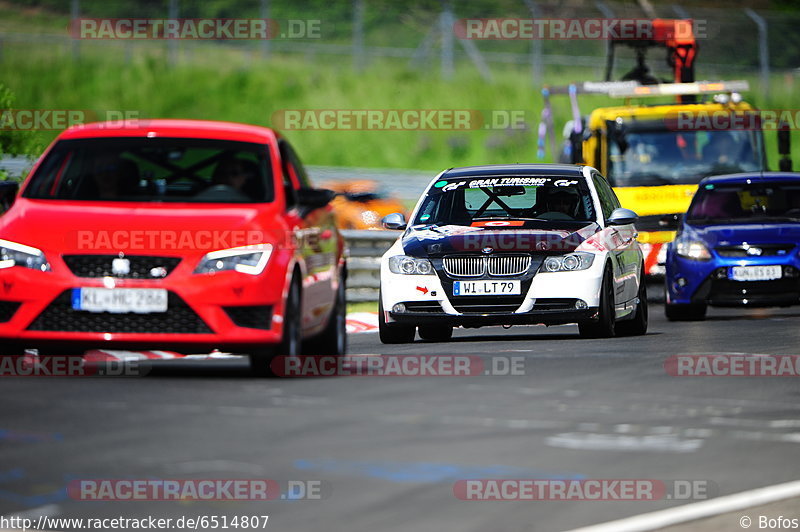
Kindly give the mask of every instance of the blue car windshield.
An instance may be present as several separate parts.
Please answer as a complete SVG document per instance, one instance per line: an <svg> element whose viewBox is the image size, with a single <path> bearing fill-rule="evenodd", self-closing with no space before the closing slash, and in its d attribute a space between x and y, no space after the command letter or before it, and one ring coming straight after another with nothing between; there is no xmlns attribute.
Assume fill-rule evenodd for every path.
<svg viewBox="0 0 800 532"><path fill-rule="evenodd" d="M706 184L697 192L687 214L687 221L692 224L735 223L800 222L800 183L794 182L788 183L759 181L749 184Z"/></svg>

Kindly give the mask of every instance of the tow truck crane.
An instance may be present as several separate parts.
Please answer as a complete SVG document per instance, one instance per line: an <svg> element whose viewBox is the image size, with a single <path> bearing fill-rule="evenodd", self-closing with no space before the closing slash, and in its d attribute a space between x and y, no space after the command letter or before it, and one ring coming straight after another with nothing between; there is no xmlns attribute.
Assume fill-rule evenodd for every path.
<svg viewBox="0 0 800 532"><path fill-rule="evenodd" d="M762 127L736 128L698 127L696 123L681 118L743 115L755 110L740 95L750 89L746 81L694 81L694 62L698 48L691 29L692 21L653 19L651 39L639 40L616 39L609 42L605 81L576 83L560 87L545 87L542 91L544 102L539 130L539 157L543 157L548 133L554 157L557 150L553 126L550 96L569 95L573 117L565 129L566 140L558 157L560 161L593 166L608 178L622 204L640 214L637 228L645 256L645 270L648 275L664 275L665 244L674 238L680 214L686 211L701 179L709 175L746 171L767 170ZM655 47L667 48L667 65L673 68L674 80L660 80L651 74L645 62L647 49ZM611 81L616 46L631 46L636 52L636 66L619 81ZM581 116L577 99L580 94L602 94L623 100L621 105L596 108L586 117ZM781 170L791 170L791 163L788 157L788 131L780 131ZM641 99L672 97L674 101L667 103L641 103Z"/></svg>

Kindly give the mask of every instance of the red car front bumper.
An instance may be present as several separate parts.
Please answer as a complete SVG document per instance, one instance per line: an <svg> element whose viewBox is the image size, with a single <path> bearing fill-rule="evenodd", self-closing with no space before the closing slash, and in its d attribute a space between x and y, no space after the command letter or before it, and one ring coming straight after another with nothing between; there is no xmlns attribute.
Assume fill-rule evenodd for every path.
<svg viewBox="0 0 800 532"><path fill-rule="evenodd" d="M0 354L17 352L21 349L39 349L47 353L80 351L93 348L118 349L164 349L184 353L204 353L216 349L233 352L242 352L280 342L282 332L284 292L286 287L286 257L273 256L262 275L255 276L234 272L211 274L194 274L195 261L185 257L165 278L161 280L93 278L75 276L60 257L52 262L52 272L43 272L17 267L0 271ZM167 313L133 314L96 313L74 310L71 303L72 291L78 287L113 287L118 288L160 288L168 291L168 309Z"/></svg>

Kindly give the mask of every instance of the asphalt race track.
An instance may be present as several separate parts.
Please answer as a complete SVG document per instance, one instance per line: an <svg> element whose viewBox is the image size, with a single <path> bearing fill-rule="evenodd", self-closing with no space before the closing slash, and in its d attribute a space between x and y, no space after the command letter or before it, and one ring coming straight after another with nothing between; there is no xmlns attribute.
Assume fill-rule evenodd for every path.
<svg viewBox="0 0 800 532"><path fill-rule="evenodd" d="M677 354L752 354L797 355L800 344L800 309L712 310L706 322L666 323L661 305L652 305L650 332L646 337L580 340L575 326L458 330L450 343L381 346L376 334L351 335L352 354L411 355L477 355L490 367L493 358L521 357L524 375L457 377L340 377L261 380L248 376L244 362L237 360L156 362L148 376L137 378L5 378L0 389L2 408L0 431L0 515L41 515L65 517L177 517L269 515L268 531L345 531L349 532L566 530L691 502L686 500L628 501L465 501L454 497L454 483L464 479L642 479L703 481L713 495L722 495L797 479L800 475L800 381L791 377L679 377L667 375L663 362ZM77 479L243 479L321 480L322 500L292 500L292 495L268 502L83 501L68 494L67 486Z"/></svg>

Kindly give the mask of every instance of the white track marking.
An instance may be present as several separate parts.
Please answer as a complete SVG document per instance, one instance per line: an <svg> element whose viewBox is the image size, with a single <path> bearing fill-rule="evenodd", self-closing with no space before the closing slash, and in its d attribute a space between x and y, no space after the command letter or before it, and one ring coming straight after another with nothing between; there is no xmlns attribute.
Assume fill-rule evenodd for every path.
<svg viewBox="0 0 800 532"><path fill-rule="evenodd" d="M639 515L627 518L572 530L571 532L623 532L648 531L719 515L725 513L739 511L785 499L800 496L800 481L792 481L699 502Z"/></svg>
<svg viewBox="0 0 800 532"><path fill-rule="evenodd" d="M705 442L701 439L681 439L673 435L656 435L636 436L609 434L585 433L563 433L547 438L547 444L552 447L583 450L616 451L639 451L685 453L697 451Z"/></svg>

